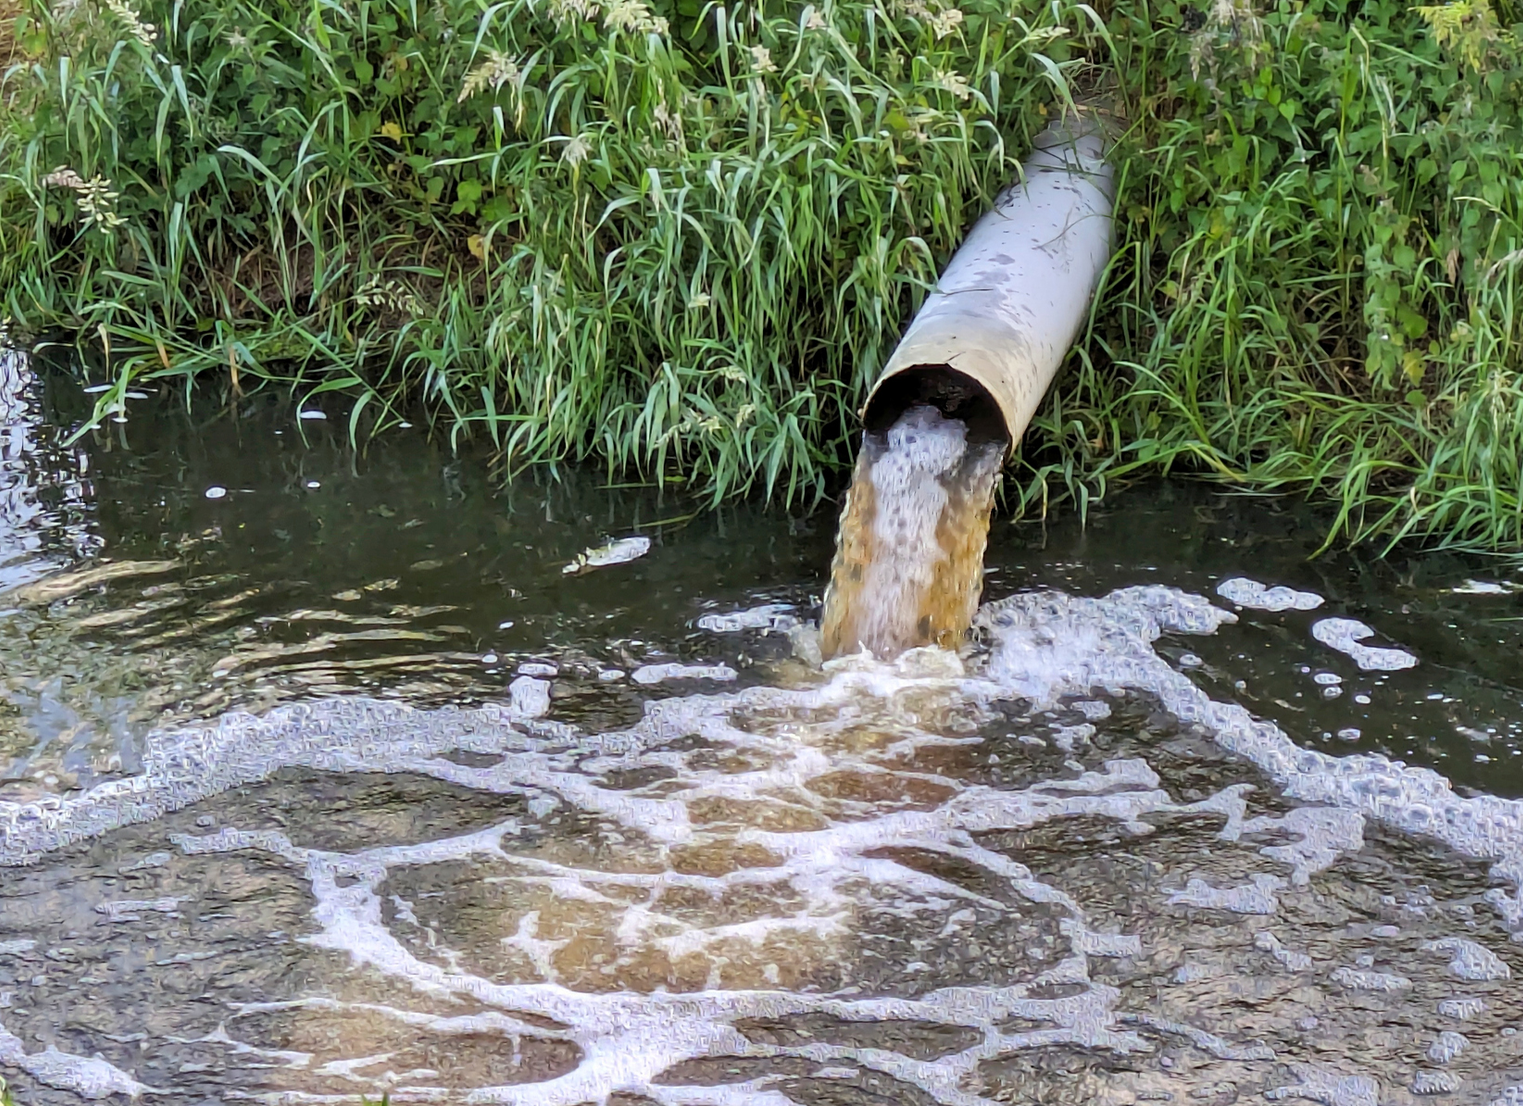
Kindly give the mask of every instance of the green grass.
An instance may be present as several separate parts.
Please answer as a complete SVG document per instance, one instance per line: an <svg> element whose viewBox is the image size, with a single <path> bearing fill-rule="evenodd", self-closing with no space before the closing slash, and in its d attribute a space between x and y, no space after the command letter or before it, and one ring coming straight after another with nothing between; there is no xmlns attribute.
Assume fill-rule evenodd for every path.
<svg viewBox="0 0 1523 1106"><path fill-rule="evenodd" d="M801 4L763 9L682 2L652 11L636 0L517 0L183 1L114 12L85 0L67 16L38 7L22 40L40 60L15 74L15 107L0 138L7 188L0 200L0 267L12 319L31 330L60 324L97 346L108 333L117 383L102 410L145 382L276 378L353 396L352 424L358 434L397 420L404 404L423 405L453 434L485 433L515 462L597 458L612 469L685 482L719 497L757 490L791 500L816 495L849 446L855 402L963 229L1002 185L1062 79L1053 51L1056 10L1034 4L1025 26L992 0L945 28L939 6L899 18L865 3L843 3L826 17ZM79 207L86 181L111 181L110 227ZM72 187L44 187L45 176L63 164L83 178Z"/></svg>
<svg viewBox="0 0 1523 1106"><path fill-rule="evenodd" d="M1111 28L1135 126L1126 143L1118 218L1122 242L1085 341L1028 442L1023 493L1029 502L1059 488L1083 498L1140 473L1186 471L1265 492L1305 492L1332 500L1337 518L1328 540L1393 542L1405 538L1492 551L1516 551L1523 540L1523 391L1518 380L1523 136L1517 46L1480 1L1421 11L1378 0L1367 4L1287 3L1260 14L1223 3L1188 35L1186 6L1116 8Z"/></svg>
<svg viewBox="0 0 1523 1106"><path fill-rule="evenodd" d="M82 0L33 8L21 22L0 135L0 283L14 328L73 333L116 383L98 410L112 414L143 384L246 389L275 382L341 397L359 439L423 408L447 435L487 435L509 464L592 460L627 478L678 482L715 499L752 492L790 501L817 497L850 459L860 398L964 229L1012 175L1034 132L1080 92L1109 102L1125 123L1119 146L1118 250L1086 333L1013 466L1021 509L1088 503L1145 474L1188 472L1256 491L1314 494L1338 505L1332 540L1392 542L1401 538L1510 551L1523 543L1518 273L1523 182L1518 45L1483 0L1418 11L1387 0L1286 0L1259 12L1242 0L1126 0L1108 5L1015 0L901 0L719 5L698 0L269 0Z"/></svg>

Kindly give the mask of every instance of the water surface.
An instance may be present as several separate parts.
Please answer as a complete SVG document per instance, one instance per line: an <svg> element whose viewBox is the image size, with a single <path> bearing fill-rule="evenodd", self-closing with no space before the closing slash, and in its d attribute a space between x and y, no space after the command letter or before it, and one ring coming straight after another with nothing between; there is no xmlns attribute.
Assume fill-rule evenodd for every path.
<svg viewBox="0 0 1523 1106"><path fill-rule="evenodd" d="M974 647L815 664L809 647L834 535L834 507L799 517L744 506L713 512L581 472L497 478L488 458L399 432L356 457L335 409L322 421L261 397L189 416L156 397L130 400L128 420L63 446L88 397L12 357L0 377L9 428L0 460L0 727L6 764L0 795L0 1064L24 1103L157 1093L194 1103L359 1101L680 1104L1318 1101L1331 1104L1523 1100L1517 983L1523 851L1515 582L1511 568L1439 556L1306 558L1322 539L1317 519L1287 502L1227 498L1177 484L1134 490L1078 524L994 524ZM654 542L638 561L574 576L561 572L583 549L638 532Z"/></svg>

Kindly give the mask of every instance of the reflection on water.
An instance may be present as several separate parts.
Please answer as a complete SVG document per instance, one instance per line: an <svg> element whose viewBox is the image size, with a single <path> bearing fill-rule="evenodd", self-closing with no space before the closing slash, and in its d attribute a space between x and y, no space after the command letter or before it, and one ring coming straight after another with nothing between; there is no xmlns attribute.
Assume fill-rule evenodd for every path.
<svg viewBox="0 0 1523 1106"><path fill-rule="evenodd" d="M86 557L99 546L92 534L86 507L93 496L88 480L88 454L82 446L64 447L60 430L43 422L36 400L38 386L29 359L17 352L0 350L0 591L8 591L30 582L47 571Z"/></svg>
<svg viewBox="0 0 1523 1106"><path fill-rule="evenodd" d="M29 1104L169 1092L191 1103L360 1101L717 1106L1313 1101L1334 1105L1523 1099L1519 1014L1523 807L1494 793L1516 793L1513 595L1494 568L1430 558L1381 565L1302 558L1318 537L1297 514L1166 487L1138 493L1084 530L996 524L975 642L960 656L936 649L818 664L809 645L831 524L737 511L673 523L687 508L585 482L492 488L478 467L402 437L353 460L335 426L252 410L198 429L178 415L137 415L84 444L95 504L77 518L103 545L13 585L0 626L11 762L0 799L0 1066ZM584 548L638 531L656 539L640 561L569 578L560 569ZM1412 668L1361 668L1356 646L1413 655Z"/></svg>

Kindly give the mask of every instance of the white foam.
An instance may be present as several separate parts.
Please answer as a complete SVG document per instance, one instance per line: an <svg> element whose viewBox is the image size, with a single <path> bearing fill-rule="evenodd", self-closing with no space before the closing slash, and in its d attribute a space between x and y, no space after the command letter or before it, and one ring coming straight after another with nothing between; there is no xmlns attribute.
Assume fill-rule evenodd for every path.
<svg viewBox="0 0 1523 1106"><path fill-rule="evenodd" d="M1407 977L1395 974L1356 968L1340 967L1330 974L1332 980L1351 990L1360 990L1381 992L1408 991L1413 985L1411 980Z"/></svg>
<svg viewBox="0 0 1523 1106"><path fill-rule="evenodd" d="M725 664L707 665L685 665L677 663L666 663L640 666L632 674L631 678L637 683L644 685L650 685L671 680L687 680L700 679L726 682L736 680L737 672Z"/></svg>
<svg viewBox="0 0 1523 1106"><path fill-rule="evenodd" d="M1471 579L1467 579L1463 585L1456 586L1450 589L1453 594L1492 595L1504 595L1513 593L1519 589L1518 585L1510 582L1504 583Z"/></svg>
<svg viewBox="0 0 1523 1106"><path fill-rule="evenodd" d="M1461 1089L1463 1081L1451 1072L1422 1069L1415 1073L1409 1088L1413 1094L1424 1095L1451 1094Z"/></svg>
<svg viewBox="0 0 1523 1106"><path fill-rule="evenodd" d="M207 836L177 835L171 841L188 856L254 849L285 857L310 879L319 932L308 939L420 990L471 996L513 1015L556 1020L588 1051L576 1073L540 1086L476 1090L472 1101L547 1104L595 1100L614 1088L676 1102L653 1078L676 1062L706 1056L816 1057L820 1045L761 1047L724 1028L743 1018L815 1012L853 1020L910 1019L977 1029L980 1044L931 1063L867 1048L832 1047L830 1055L937 1091L942 1101L986 1101L946 1098L984 1060L1015 1049L1059 1042L1129 1052L1147 1046L1114 1017L1115 990L1088 981L1087 957L1140 955L1136 936L1093 932L1072 900L1005 856L976 844L971 834L1036 825L1073 814L1112 818L1140 833L1151 829L1144 817L1165 812L1214 811L1235 828L1243 820L1240 788L1191 805L1174 803L1142 761L1121 760L1100 771L1018 792L967 787L957 802L928 810L900 810L807 832L743 830L738 841L770 851L778 865L715 876L587 870L513 853L503 844L519 831L515 822L444 840L343 854L301 847L279 831L224 828ZM881 855L895 847L932 850L982 868L1014 893L1061 910L1072 955L1040 979L1084 986L1082 993L1059 999L1032 999L1026 986L947 988L916 999L863 999L717 987L695 994L575 993L553 983L504 985L419 959L382 925L380 888L393 868L478 856L512 864L521 884L606 905L630 890L687 885L711 897L758 881L808 891L803 912L722 925L685 920L646 905L625 912L619 939L627 946L721 955L789 933L826 948L845 935L845 912L858 907L857 887L911 912L947 900L1003 911L1004 904ZM427 720L404 708L341 702L238 720L243 740L216 745L218 756L261 749L265 765L296 759L337 767L367 756L367 767L420 771L485 791L543 787L582 810L594 811L635 832L678 845L705 837L687 814L694 801L802 794L801 784L839 768L839 762L787 732L774 737L737 730L729 720L731 710L797 707L819 711L877 693L954 694L962 676L955 659L934 655L908 656L897 666L843 667L821 688L796 691L758 688L735 697L657 702L636 732L591 737L549 727L533 738L509 727L506 712L438 712ZM593 779L557 766L561 747L606 768L666 757L662 735L695 731L712 740L774 755L775 766L746 773L688 769L682 794L656 797L606 790ZM499 748L508 754L495 768L472 768L430 756L470 732L477 748ZM139 794L136 814L170 802L150 783ZM420 742L408 729L432 729L443 720L447 733ZM1031 1031L999 1028L1013 1019L1042 1026ZM528 1036L562 1033L525 1025L516 1031ZM157 741L186 751L185 734ZM532 923L518 930L529 942L540 940ZM223 774L222 783L252 770Z"/></svg>
<svg viewBox="0 0 1523 1106"><path fill-rule="evenodd" d="M749 630L778 631L784 632L799 624L798 618L790 613L793 609L791 605L778 603L762 605L725 614L712 613L701 616L697 621L697 627L714 633L736 633Z"/></svg>
<svg viewBox="0 0 1523 1106"><path fill-rule="evenodd" d="M1325 1106L1378 1106L1379 1088L1377 1082L1366 1075L1350 1074L1323 1065L1291 1064L1291 1069L1298 1080L1296 1084L1264 1091L1264 1097L1271 1100L1290 1098L1302 1098L1321 1103Z"/></svg>
<svg viewBox="0 0 1523 1106"><path fill-rule="evenodd" d="M1194 878L1189 880L1185 889L1169 892L1168 904L1213 909L1221 909L1242 914L1272 915L1278 911L1278 902L1273 892L1284 886L1284 881L1273 875L1261 874L1254 877L1251 883L1223 889L1215 888L1202 879Z"/></svg>
<svg viewBox="0 0 1523 1106"><path fill-rule="evenodd" d="M1414 667L1418 662L1417 658L1406 650L1368 646L1361 643L1376 633L1373 629L1356 619L1330 618L1317 621L1311 628L1312 636L1322 644L1350 656L1361 669L1367 671L1394 671Z"/></svg>
<svg viewBox="0 0 1523 1106"><path fill-rule="evenodd" d="M1440 1032L1427 1050L1427 1057L1433 1063L1442 1065L1448 1063L1469 1047L1471 1041L1464 1035L1451 1029Z"/></svg>
<svg viewBox="0 0 1523 1106"><path fill-rule="evenodd" d="M1272 916L1281 897L1362 845L1368 819L1442 840L1462 854L1492 861L1497 907L1522 928L1523 812L1514 800L1457 797L1439 775L1365 754L1339 758L1297 747L1285 733L1236 704L1216 702L1152 649L1161 633L1212 633L1235 617L1200 597L1152 586L1094 598L1028 592L984 609L977 623L985 645L967 657L915 649L888 665L862 657L833 662L806 686L660 699L629 730L594 734L539 720L549 688L531 675L513 681L510 705L424 710L359 698L296 704L145 739L142 775L98 785L76 798L0 806L0 860L11 863L259 781L283 767L422 774L480 792L523 795L531 814L450 838L340 852L311 848L280 832L233 827L171 839L186 856L254 850L286 860L311 888L314 927L307 939L408 990L478 1000L498 1033L576 1042L583 1059L572 1072L540 1083L473 1089L471 1101L543 1106L603 1100L615 1090L665 1103L773 1103L767 1080L704 1087L657 1084L656 1076L683 1060L745 1056L863 1069L901 1080L949 1106L988 1106L994 1100L967 1088L982 1063L1024 1048L1057 1045L1131 1053L1151 1048L1147 1035L1177 1035L1217 1057L1267 1058L1269 1051L1159 1017L1121 1012L1119 991L1091 976L1091 959L1148 954L1135 932L1103 932L1074 897L983 840L1071 818L1104 820L1132 834L1152 834L1159 815L1214 815L1223 845L1242 841L1282 873L1191 877L1171 894L1175 905ZM1281 814L1247 817L1246 783L1190 803L1172 797L1148 763L1126 758L1015 790L903 770L915 751L983 740L968 733L1016 697L1051 711L1137 690L1262 770L1296 806ZM962 918L949 940L977 940L983 918L1008 915L1012 902L1041 904L1068 944L1028 982L945 987L913 998L812 993L778 984L778 964L835 963L865 916ZM524 961L532 983L476 974L398 938L417 918L404 904L387 924L388 876L409 867L476 858L522 895L504 947ZM975 1043L930 1061L882 1047L758 1043L739 1034L739 1021L813 1013L854 1021L914 1020L972 1030ZM601 992L557 979L560 947L544 912L567 901L588 912L581 934L607 930L612 969L634 972L643 958L692 958L707 964L708 984L686 994L622 985ZM563 806L636 843L638 864L598 866L518 845ZM848 768L868 779L940 788L946 800L824 801L818 785ZM1270 1092L1354 1106L1370 1102L1367 1076L1298 1066L1299 1085ZM660 862L674 850L719 846L760 850L769 861L708 874ZM1465 979L1497 978L1499 958L1465 938L1431 943ZM663 905L668 889L713 904L742 893L759 906L743 916ZM1311 961L1262 929L1254 941L1288 970L1309 970ZM911 851L979 872L977 886L898 859ZM1360 967L1337 969L1333 980L1362 988L1402 978ZM665 769L660 787L611 786L608 774ZM442 755L458 749L496 756L487 766L464 765Z"/></svg>
<svg viewBox="0 0 1523 1106"><path fill-rule="evenodd" d="M96 1100L120 1093L135 1098L154 1089L137 1081L132 1076L99 1057L87 1058L60 1051L51 1046L40 1052L28 1053L20 1039L0 1026L0 1064L21 1069L37 1081L56 1088L72 1091L87 1099Z"/></svg>
<svg viewBox="0 0 1523 1106"><path fill-rule="evenodd" d="M1342 854L1357 852L1364 844L1364 817L1356 811L1332 807L1296 807L1281 817L1259 816L1244 823L1243 833L1275 833L1291 835L1296 839L1287 844L1263 846L1259 852L1282 862L1292 867L1292 884L1306 886L1311 875L1331 867Z"/></svg>
<svg viewBox="0 0 1523 1106"><path fill-rule="evenodd" d="M108 922L140 921L144 912L156 912L178 917L180 905L190 900L185 896L168 896L150 900L118 900L102 902L95 907L96 912L103 914Z"/></svg>
<svg viewBox="0 0 1523 1106"><path fill-rule="evenodd" d="M541 718L550 710L550 685L544 680L531 675L520 675L509 684L511 709L516 715L526 718Z"/></svg>
<svg viewBox="0 0 1523 1106"><path fill-rule="evenodd" d="M1298 591L1284 586L1267 587L1262 583L1243 577L1235 577L1222 581L1216 588L1217 594L1240 607L1271 612L1281 612L1287 610L1308 611L1320 607L1324 601L1322 597L1314 593Z"/></svg>
<svg viewBox="0 0 1523 1106"><path fill-rule="evenodd" d="M1167 587L1124 588L1098 600L1048 592L1019 595L984 608L976 623L993 638L985 673L1004 692L1052 706L1064 695L1082 695L1096 688L1148 691L1185 724L1201 724L1225 748L1254 762L1294 800L1343 808L1386 823L1408 834L1433 836L1463 855L1493 861L1492 875L1512 887L1510 892L1495 887L1487 896L1514 930L1523 930L1523 905L1518 898L1523 876L1523 803L1494 796L1457 797L1447 779L1428 769L1395 764L1379 753L1337 757L1297 746L1273 723L1256 718L1240 704L1217 702L1154 653L1150 644L1166 629L1176 633L1210 633L1236 618L1199 598Z"/></svg>
<svg viewBox="0 0 1523 1106"><path fill-rule="evenodd" d="M1440 1001L1436 1010L1441 1016L1463 1021L1470 1020L1482 1013L1486 1008L1486 1002L1482 999L1477 997L1448 998Z"/></svg>
<svg viewBox="0 0 1523 1106"><path fill-rule="evenodd" d="M1450 955L1449 971L1460 979L1475 981L1487 981L1511 978L1510 967L1490 950L1469 938L1449 937L1426 943L1423 947L1424 951Z"/></svg>
<svg viewBox="0 0 1523 1106"><path fill-rule="evenodd" d="M1314 962L1310 956L1302 952L1287 948L1274 933L1268 930L1260 930L1255 935L1255 946L1261 950L1268 952L1287 970L1297 972L1310 969Z"/></svg>

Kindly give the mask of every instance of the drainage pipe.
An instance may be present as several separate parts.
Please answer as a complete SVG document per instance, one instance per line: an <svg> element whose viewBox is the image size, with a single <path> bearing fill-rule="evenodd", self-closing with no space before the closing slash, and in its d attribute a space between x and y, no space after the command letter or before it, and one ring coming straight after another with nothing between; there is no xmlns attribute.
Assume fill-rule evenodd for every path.
<svg viewBox="0 0 1523 1106"><path fill-rule="evenodd" d="M1086 317L1089 304L1111 252L1112 171L1104 160L1105 140L1095 120L1069 117L1053 124L1037 138L1019 181L999 196L991 209L973 226L901 340L868 397L862 413L867 432L883 432L910 405L926 402L967 423L972 434L1004 437L1009 449L1019 440Z"/></svg>

